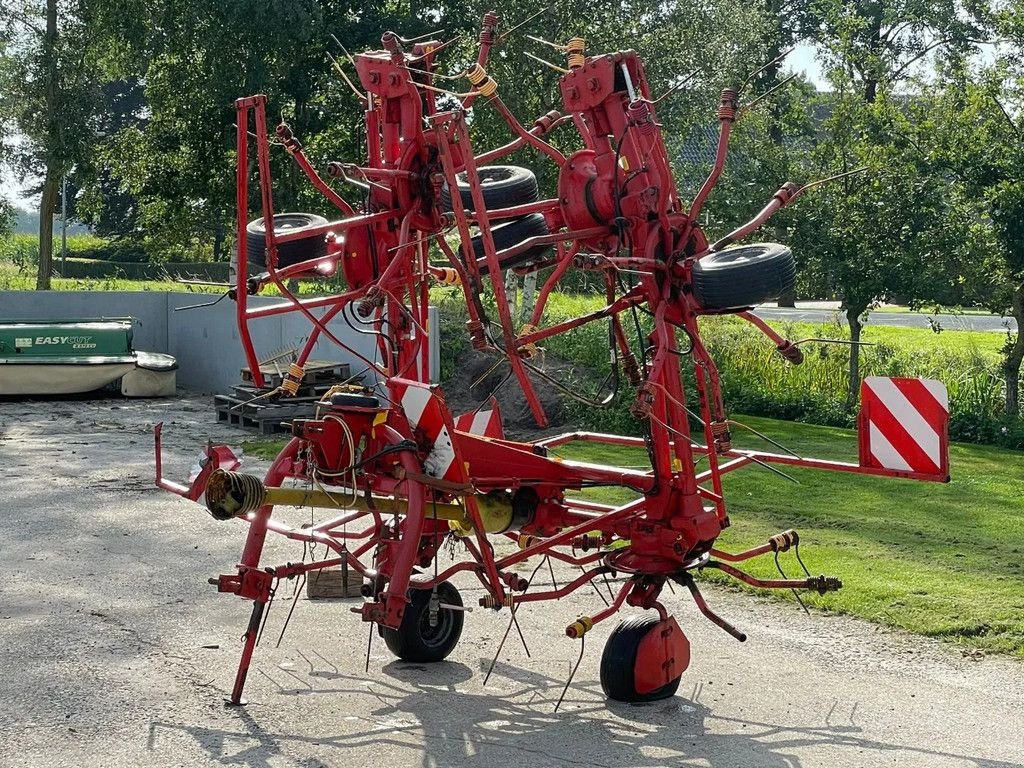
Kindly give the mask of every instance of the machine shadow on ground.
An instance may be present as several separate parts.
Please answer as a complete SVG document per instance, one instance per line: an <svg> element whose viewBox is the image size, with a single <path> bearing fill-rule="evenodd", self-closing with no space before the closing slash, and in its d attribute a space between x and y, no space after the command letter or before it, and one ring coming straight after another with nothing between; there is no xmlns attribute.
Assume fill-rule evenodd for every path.
<svg viewBox="0 0 1024 768"><path fill-rule="evenodd" d="M431 666L392 662L382 667L383 679L345 673L319 653L299 654L310 664L307 671L274 668L278 697L362 696L377 700L366 716L344 719L361 722L342 733L302 734L284 728L271 705L230 709L239 722L238 730L157 722L151 724L150 749L154 748L162 728L189 734L216 763L261 768L277 767L282 759L302 768L360 764L358 755L416 755L422 768L504 765L519 752L534 765L628 766L703 765L724 768L798 768L806 764L793 753L813 749L873 753L897 764L900 758L958 760L979 768L1013 768L1015 764L865 738L853 717L857 706L838 702L817 727L795 727L719 715L700 701L702 688L664 700L640 705L606 701L596 680L574 680L558 712L553 711L565 681L502 663L496 664L491 684L503 689L495 694L466 691L471 678L485 673L491 660L482 658L478 674L465 664L449 662ZM852 711L845 725L830 722L836 708ZM245 746L229 754L226 749L241 742ZM720 733L742 729L744 733Z"/></svg>

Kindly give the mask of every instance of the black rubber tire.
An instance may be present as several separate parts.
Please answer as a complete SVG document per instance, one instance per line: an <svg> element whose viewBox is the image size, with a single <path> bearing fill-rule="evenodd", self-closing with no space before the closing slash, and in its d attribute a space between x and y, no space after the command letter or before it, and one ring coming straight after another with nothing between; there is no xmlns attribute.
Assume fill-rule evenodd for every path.
<svg viewBox="0 0 1024 768"><path fill-rule="evenodd" d="M326 256L326 238L324 233L314 233L307 237L284 243L278 245L278 268L286 267L310 259ZM327 224L328 220L322 216L306 213L283 213L274 215L274 234L290 233ZM248 253L248 261L250 265L266 266L265 245L265 228L263 217L249 223L246 228Z"/></svg>
<svg viewBox="0 0 1024 768"><path fill-rule="evenodd" d="M464 620L464 612L442 609L437 610L435 626L431 627L429 619L429 603L433 591L429 590L410 590L410 602L406 607L400 627L396 629L382 626L382 635L387 646L395 656L405 661L420 663L432 663L442 661L453 651L461 636ZM436 586L440 604L463 606L460 593L450 582L445 581Z"/></svg>
<svg viewBox="0 0 1024 768"><path fill-rule="evenodd" d="M536 213L495 226L490 230L497 252L513 247L531 237L546 235L550 233L543 215ZM542 260L552 249L552 245L538 245L505 259L500 259L500 266L505 270ZM482 236L478 234L472 238L472 246L478 260L485 258ZM488 268L485 262L479 262L481 274L487 274Z"/></svg>
<svg viewBox="0 0 1024 768"><path fill-rule="evenodd" d="M671 697L675 694L679 686L681 676L668 683L659 689L643 694L638 693L635 686L635 663L640 642L659 621L658 616L644 614L623 619L609 636L603 651L600 668L600 679L603 691L609 699L631 703L649 702Z"/></svg>
<svg viewBox="0 0 1024 768"><path fill-rule="evenodd" d="M330 402L332 406L343 407L377 408L381 405L378 398L374 396L350 392L341 392L331 396Z"/></svg>
<svg viewBox="0 0 1024 768"><path fill-rule="evenodd" d="M693 294L699 305L707 309L734 309L754 306L760 303L777 299L794 288L796 277L795 261L789 248L779 244L762 243L732 247L703 257L693 265L692 276Z"/></svg>
<svg viewBox="0 0 1024 768"><path fill-rule="evenodd" d="M478 169L485 206L489 210L504 208L535 202L539 197L538 185L535 174L525 167L496 165L494 166L483 166ZM464 208L470 211L474 209L472 198L465 172L457 174L458 185ZM445 184L441 191L442 208L446 211L452 210L450 189Z"/></svg>

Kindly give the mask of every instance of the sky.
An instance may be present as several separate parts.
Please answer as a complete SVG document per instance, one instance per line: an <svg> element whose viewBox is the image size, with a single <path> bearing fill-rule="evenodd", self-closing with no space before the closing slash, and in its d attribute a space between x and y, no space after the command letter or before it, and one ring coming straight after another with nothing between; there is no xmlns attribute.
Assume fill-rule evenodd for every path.
<svg viewBox="0 0 1024 768"><path fill-rule="evenodd" d="M816 60L816 51L813 46L801 45L796 48L787 59L787 65L793 71L800 71L810 80L821 88L824 83L821 68ZM24 186L6 169L0 169L0 196L5 197L16 205L25 208L33 208L38 205L38 195L32 196L24 194Z"/></svg>
<svg viewBox="0 0 1024 768"><path fill-rule="evenodd" d="M0 174L0 197L4 197L17 206L23 208L31 208L38 204L38 196L31 198L24 195L21 189L21 185L17 183L16 179L4 169Z"/></svg>
<svg viewBox="0 0 1024 768"><path fill-rule="evenodd" d="M32 209L38 205L39 195L29 196L24 194L23 189L24 185L20 183L10 169L0 165L0 195L19 207ZM8 146L21 144L21 135L6 137L5 142ZM28 180L30 186L33 180Z"/></svg>
<svg viewBox="0 0 1024 768"><path fill-rule="evenodd" d="M800 72L819 89L823 89L826 85L822 69L816 58L816 47L808 45L798 45L786 59L786 64L791 72Z"/></svg>

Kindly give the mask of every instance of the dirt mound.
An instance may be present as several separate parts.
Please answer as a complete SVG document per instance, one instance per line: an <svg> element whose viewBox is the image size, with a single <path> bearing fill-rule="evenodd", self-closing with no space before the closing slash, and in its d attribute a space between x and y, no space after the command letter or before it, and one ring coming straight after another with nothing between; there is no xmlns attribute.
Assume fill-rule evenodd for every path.
<svg viewBox="0 0 1024 768"><path fill-rule="evenodd" d="M542 431L537 425L522 390L514 375L499 387L511 370L508 361L493 354L470 350L459 357L455 375L442 382L445 399L455 416L475 409L493 394L497 398L507 436L514 438L534 437L551 432L566 431L566 413L563 404L563 395L542 378L531 373L531 378L550 425ZM573 365L548 355L543 362L543 371L561 381L569 383L573 377Z"/></svg>

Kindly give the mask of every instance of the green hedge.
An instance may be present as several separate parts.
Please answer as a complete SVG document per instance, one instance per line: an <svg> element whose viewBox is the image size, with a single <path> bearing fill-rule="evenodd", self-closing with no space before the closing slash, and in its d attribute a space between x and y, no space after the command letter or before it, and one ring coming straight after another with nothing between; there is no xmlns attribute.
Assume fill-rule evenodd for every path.
<svg viewBox="0 0 1024 768"><path fill-rule="evenodd" d="M37 235L16 234L6 237L0 238L0 261L10 262L22 269L34 268L38 261L39 241ZM108 241L89 235L79 235L66 238L69 256L80 257L88 253L93 253L109 245ZM55 256L59 257L61 250L61 242L58 234L53 240L53 251ZM89 258L98 258L94 255Z"/></svg>
<svg viewBox="0 0 1024 768"><path fill-rule="evenodd" d="M161 280L183 278L206 280L218 282L227 282L229 275L229 264L225 262L191 263L140 264L127 262L121 263L87 258L69 257L66 261L64 277L80 279L98 279L121 278L132 280ZM60 263L59 259L54 262L54 274L60 274Z"/></svg>
<svg viewBox="0 0 1024 768"><path fill-rule="evenodd" d="M84 248L76 252L76 256L85 259L120 263L147 264L152 261L156 261L148 248L142 243L125 240L107 241L95 247Z"/></svg>
<svg viewBox="0 0 1024 768"><path fill-rule="evenodd" d="M110 240L90 235L76 235L67 238L67 251L69 257L122 264L132 264L143 265L160 263L166 257L167 253L161 253L153 244L123 238ZM12 262L20 268L32 267L38 263L38 239L36 235L19 234L0 239L0 261ZM61 252L61 243L59 234L55 233L53 244L53 256L55 260L59 259Z"/></svg>

